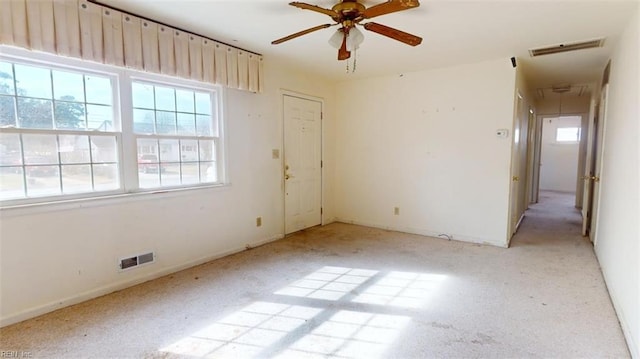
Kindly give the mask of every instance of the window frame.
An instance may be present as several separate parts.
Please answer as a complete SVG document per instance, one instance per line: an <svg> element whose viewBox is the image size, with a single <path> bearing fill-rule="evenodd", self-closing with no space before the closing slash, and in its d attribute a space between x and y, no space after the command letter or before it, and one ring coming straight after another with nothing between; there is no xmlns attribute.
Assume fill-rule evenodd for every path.
<svg viewBox="0 0 640 359"><path fill-rule="evenodd" d="M125 197L135 197L140 195L219 187L230 185L227 178L227 156L225 134L226 129L224 104L225 90L223 86L169 76L147 73L131 69L21 49L0 44L0 61L43 67L53 70L69 71L83 74L105 76L111 79L112 90L113 131L102 131L59 129L0 128L1 133L18 133L60 135L68 134L90 136L95 135L116 136L119 188L115 190L99 191L0 200L0 209L60 203L78 200L98 200L102 198ZM212 127L217 133L215 140L217 182L197 183L149 188L140 188L138 180L138 166L136 138L140 135L133 132L133 115L132 84L135 80L177 88L210 93L212 100ZM153 135L163 139L181 139L180 135Z"/></svg>
<svg viewBox="0 0 640 359"><path fill-rule="evenodd" d="M555 131L554 142L558 144L576 144L580 142L582 135L582 131L581 127L577 126L558 126ZM564 129L575 129L576 131L576 138L571 140L559 140L558 138L559 132Z"/></svg>

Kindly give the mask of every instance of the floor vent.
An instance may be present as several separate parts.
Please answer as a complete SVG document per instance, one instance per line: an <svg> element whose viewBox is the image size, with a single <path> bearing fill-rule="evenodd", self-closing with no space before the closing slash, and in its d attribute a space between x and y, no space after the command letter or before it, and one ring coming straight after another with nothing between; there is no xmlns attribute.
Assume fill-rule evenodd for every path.
<svg viewBox="0 0 640 359"><path fill-rule="evenodd" d="M120 259L119 266L121 270L129 269L145 264L154 262L155 256L153 252L142 254L136 256L125 258Z"/></svg>
<svg viewBox="0 0 640 359"><path fill-rule="evenodd" d="M585 49L602 47L604 44L605 38L575 43L561 44L543 48L533 49L529 49L530 56L533 57L558 53Z"/></svg>

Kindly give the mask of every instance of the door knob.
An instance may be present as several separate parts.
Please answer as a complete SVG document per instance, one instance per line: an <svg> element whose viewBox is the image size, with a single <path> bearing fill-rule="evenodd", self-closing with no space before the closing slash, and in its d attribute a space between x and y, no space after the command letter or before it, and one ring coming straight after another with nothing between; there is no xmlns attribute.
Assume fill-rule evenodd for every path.
<svg viewBox="0 0 640 359"><path fill-rule="evenodd" d="M597 176L593 176L590 178L596 182L599 182L600 180L601 179Z"/></svg>
<svg viewBox="0 0 640 359"><path fill-rule="evenodd" d="M517 176L513 176L512 180L517 182L518 180L519 182L519 177Z"/></svg>
<svg viewBox="0 0 640 359"><path fill-rule="evenodd" d="M285 180L287 180L291 178L293 178L295 177L288 174L285 174Z"/></svg>

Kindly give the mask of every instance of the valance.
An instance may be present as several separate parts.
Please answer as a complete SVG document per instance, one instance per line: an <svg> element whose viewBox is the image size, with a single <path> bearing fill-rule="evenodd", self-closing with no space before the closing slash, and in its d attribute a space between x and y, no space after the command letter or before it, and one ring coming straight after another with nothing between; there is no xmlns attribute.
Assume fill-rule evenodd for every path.
<svg viewBox="0 0 640 359"><path fill-rule="evenodd" d="M264 84L262 56L177 29L128 14L84 0L2 0L0 43L118 66L122 66L139 70L218 84L229 87L254 92L262 92Z"/></svg>

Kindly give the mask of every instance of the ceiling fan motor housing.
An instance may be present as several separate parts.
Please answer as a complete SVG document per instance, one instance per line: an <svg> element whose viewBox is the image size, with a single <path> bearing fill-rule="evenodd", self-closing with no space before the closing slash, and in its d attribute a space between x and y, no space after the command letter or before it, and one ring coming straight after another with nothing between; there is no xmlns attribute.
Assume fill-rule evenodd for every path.
<svg viewBox="0 0 640 359"><path fill-rule="evenodd" d="M351 27L355 26L355 23L362 19L362 15L366 9L365 6L356 1L344 1L337 4L332 7L332 10L336 12L339 16L334 17L333 20L339 23L346 27Z"/></svg>

